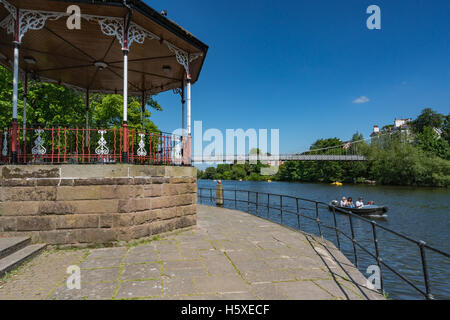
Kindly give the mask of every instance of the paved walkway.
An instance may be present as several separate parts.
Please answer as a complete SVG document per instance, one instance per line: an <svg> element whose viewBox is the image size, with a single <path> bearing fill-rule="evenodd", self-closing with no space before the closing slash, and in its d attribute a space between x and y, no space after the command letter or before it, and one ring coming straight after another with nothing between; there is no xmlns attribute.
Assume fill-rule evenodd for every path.
<svg viewBox="0 0 450 320"><path fill-rule="evenodd" d="M382 295L366 288L366 278L329 242L300 233L242 212L198 205L198 226L190 230L172 234L156 240L134 246L97 249L69 250L50 250L30 262L0 283L0 299L246 299L385 299ZM71 265L81 266L81 290L66 288L66 268Z"/></svg>

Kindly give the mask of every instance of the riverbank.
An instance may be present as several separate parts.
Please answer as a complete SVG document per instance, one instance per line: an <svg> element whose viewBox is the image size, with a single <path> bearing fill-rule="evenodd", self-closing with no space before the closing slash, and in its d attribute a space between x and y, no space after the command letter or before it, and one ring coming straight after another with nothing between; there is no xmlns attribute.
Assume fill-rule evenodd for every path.
<svg viewBox="0 0 450 320"><path fill-rule="evenodd" d="M368 289L366 279L332 243L279 225L240 211L198 205L198 225L191 230L171 234L156 240L131 246L97 249L50 251L30 262L5 281L0 288L0 299L189 299L228 299L239 300L294 299L298 300L311 299L348 300L385 299L379 292ZM81 267L81 290L68 290L65 283L66 269L71 264ZM52 277L47 276L49 268L53 270Z"/></svg>

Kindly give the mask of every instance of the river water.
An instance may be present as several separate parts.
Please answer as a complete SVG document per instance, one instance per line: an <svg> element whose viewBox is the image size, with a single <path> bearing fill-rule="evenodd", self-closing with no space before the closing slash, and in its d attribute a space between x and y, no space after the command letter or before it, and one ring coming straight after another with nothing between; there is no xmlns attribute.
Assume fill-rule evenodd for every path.
<svg viewBox="0 0 450 320"><path fill-rule="evenodd" d="M417 240L422 240L431 246L445 252L450 253L450 191L446 189L356 185L346 185L339 187L326 184L303 183L236 181L223 181L224 190L246 190L285 195L326 202L346 196L351 196L355 201L360 195L366 202L373 199L376 204L390 207L385 218L371 218L381 225ZM377 228L380 255L384 262L409 280L420 289L425 290L420 251L417 245ZM234 201L234 191L224 192L226 207L241 209L270 219L298 229L298 216L289 212L296 211L295 200L283 200L282 206L284 210L282 222L280 210L266 209L267 201L273 209L280 206L279 196L272 196L268 199L261 193L256 200L254 193L238 192L237 199L242 201ZM425 250L431 287L431 292L436 299L450 299L450 260L429 250ZM382 266L382 276L384 288L390 299L423 299L422 295L402 280L387 268ZM356 239L373 253L375 252L371 225L357 219L352 219ZM371 276L367 269L371 265L376 265L376 261L362 250L357 248L358 269L367 277ZM214 197L215 193L200 188L215 188L216 182L208 180L198 180L199 191L205 196L199 199L199 203L211 204L210 195ZM354 263L354 252L351 240L340 236L341 251ZM318 235L319 231L316 222L301 217L300 230ZM337 214L337 227L351 235L350 223L347 215ZM315 218L315 204L301 201L300 206L302 214ZM332 213L321 206L319 215L322 222L333 226ZM322 227L320 230L325 238L337 244L336 231ZM248 198L254 204L249 206L247 202Z"/></svg>

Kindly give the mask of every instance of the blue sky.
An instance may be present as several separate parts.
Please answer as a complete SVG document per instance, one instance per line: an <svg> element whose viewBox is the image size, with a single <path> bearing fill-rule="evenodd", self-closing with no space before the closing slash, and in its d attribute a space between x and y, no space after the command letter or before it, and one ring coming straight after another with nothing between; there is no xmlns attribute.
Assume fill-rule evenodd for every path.
<svg viewBox="0 0 450 320"><path fill-rule="evenodd" d="M192 87L192 120L203 120L203 130L210 128L224 129L253 128L280 129L280 153L305 151L316 139L331 137L349 139L356 130L368 137L374 124L383 125L393 123L394 118L416 117L424 107L430 107L442 113L450 113L450 0L391 0L387 1L343 0L298 0L294 1L244 0L213 1L207 0L174 1L155 0L146 2L156 10L167 9L168 17L188 30L210 47L199 81ZM172 131L180 126L181 109L178 96L169 91L155 97L164 108L164 112L154 112L152 118L163 131ZM368 30L366 8L374 3L381 8L381 30ZM360 97L368 97L367 103L353 103Z"/></svg>

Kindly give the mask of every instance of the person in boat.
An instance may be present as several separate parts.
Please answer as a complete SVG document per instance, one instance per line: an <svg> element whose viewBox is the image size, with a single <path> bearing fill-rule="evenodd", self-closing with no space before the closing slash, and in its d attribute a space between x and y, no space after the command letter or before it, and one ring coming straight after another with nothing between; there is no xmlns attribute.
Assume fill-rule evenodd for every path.
<svg viewBox="0 0 450 320"><path fill-rule="evenodd" d="M357 200L355 204L356 208L360 208L364 207L364 203L362 198L360 198L362 197L358 198L358 202Z"/></svg>
<svg viewBox="0 0 450 320"><path fill-rule="evenodd" d="M345 196L343 197L342 198L340 202L340 207L346 207L347 203L346 197Z"/></svg>
<svg viewBox="0 0 450 320"><path fill-rule="evenodd" d="M355 204L353 202L351 197L348 197L346 207L349 208L355 208Z"/></svg>

